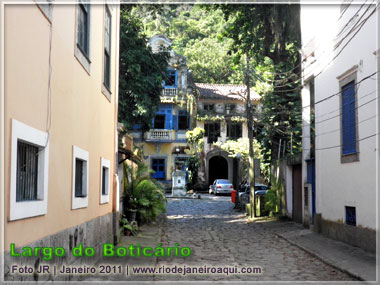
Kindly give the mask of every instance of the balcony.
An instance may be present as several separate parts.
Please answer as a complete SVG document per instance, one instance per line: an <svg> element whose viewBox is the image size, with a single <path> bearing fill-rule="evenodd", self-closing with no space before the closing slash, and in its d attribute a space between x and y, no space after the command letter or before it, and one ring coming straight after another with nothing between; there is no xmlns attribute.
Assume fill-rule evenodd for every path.
<svg viewBox="0 0 380 285"><path fill-rule="evenodd" d="M162 91L162 96L167 97L173 97L177 96L178 92L178 88L164 88Z"/></svg>
<svg viewBox="0 0 380 285"><path fill-rule="evenodd" d="M172 130L150 130L150 131L146 133L146 141L151 142L168 141L172 141Z"/></svg>

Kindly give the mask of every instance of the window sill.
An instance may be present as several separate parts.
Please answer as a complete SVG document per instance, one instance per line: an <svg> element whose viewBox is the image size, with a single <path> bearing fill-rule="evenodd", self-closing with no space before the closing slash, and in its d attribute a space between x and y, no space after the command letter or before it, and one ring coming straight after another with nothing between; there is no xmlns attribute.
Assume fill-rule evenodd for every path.
<svg viewBox="0 0 380 285"><path fill-rule="evenodd" d="M10 204L9 221L24 219L47 214L48 181L48 177L49 173L48 169L49 159L49 142L47 143L48 134L16 120L12 118L12 130L11 153L11 166L10 189ZM38 195L37 193L38 200L17 202L16 200L17 160L17 142L20 140L31 143L37 146L41 149L39 157L38 171L39 175L38 178Z"/></svg>
<svg viewBox="0 0 380 285"><path fill-rule="evenodd" d="M357 151L356 153L348 154L342 154L341 158L341 162L342 164L347 163L355 162L359 161L359 154Z"/></svg>
<svg viewBox="0 0 380 285"><path fill-rule="evenodd" d="M109 88L103 83L102 85L102 89L101 90L103 94L111 104L111 96L112 94Z"/></svg>
<svg viewBox="0 0 380 285"><path fill-rule="evenodd" d="M90 70L91 62L89 58L87 56L80 48L76 43L75 48L75 56L81 65L85 70L88 74L89 76L90 74Z"/></svg>

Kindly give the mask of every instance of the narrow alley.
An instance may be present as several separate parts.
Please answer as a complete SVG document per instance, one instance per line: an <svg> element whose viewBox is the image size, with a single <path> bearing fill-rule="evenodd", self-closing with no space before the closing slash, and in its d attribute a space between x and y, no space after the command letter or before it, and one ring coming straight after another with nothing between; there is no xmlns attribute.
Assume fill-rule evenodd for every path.
<svg viewBox="0 0 380 285"><path fill-rule="evenodd" d="M202 199L168 199L167 210L167 217L160 222L160 228L153 226L147 226L137 237L124 237L118 246L126 246L130 244L139 242L142 246L150 246L154 247L161 241L163 247L173 246L176 242L181 247L185 246L191 248L192 252L189 257L168 257L150 258L146 257L134 258L130 257L126 258L115 257L101 260L99 264L111 263L123 266L123 274L115 275L109 275L83 276L82 280L88 280L163 281L185 280L232 281L302 281L355 281L356 279L326 264L278 236L278 227L275 232L272 225L277 222L265 220L249 222L241 212L235 211L229 197L223 196L202 195ZM227 268L261 268L261 274L178 274L158 273L159 268L172 268L175 266L179 268ZM156 274L144 274L132 275L132 268L156 268ZM127 265L129 271L127 276L126 271ZM281 230L286 231L285 227Z"/></svg>

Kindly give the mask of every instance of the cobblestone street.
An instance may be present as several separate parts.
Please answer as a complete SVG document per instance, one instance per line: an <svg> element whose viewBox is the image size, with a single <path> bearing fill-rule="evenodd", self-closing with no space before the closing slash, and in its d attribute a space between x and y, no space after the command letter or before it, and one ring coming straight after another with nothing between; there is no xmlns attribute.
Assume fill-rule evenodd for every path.
<svg viewBox="0 0 380 285"><path fill-rule="evenodd" d="M192 251L190 257L123 257L103 258L97 264L111 264L129 268L127 276L125 269L122 274L83 276L82 280L91 281L110 280L119 281L189 281L193 280L222 281L357 281L354 278L330 266L278 236L278 232L285 233L291 229L284 224L268 220L261 220L249 223L241 212L235 211L229 197L217 197L209 195L202 195L202 199L168 199L167 210L167 217L159 228L158 224L152 226L146 225L139 235L132 237L123 237L118 246L127 246L131 244L138 244L155 248L161 239L162 247L174 247L177 242L180 247L190 247ZM263 270L261 274L189 274L185 275L177 274L157 273L159 269L163 270L173 266L182 267L213 267L218 268L226 266L230 268L250 268L259 267ZM138 267L155 269L156 273L142 274L132 274L132 267Z"/></svg>
<svg viewBox="0 0 380 285"><path fill-rule="evenodd" d="M164 246L173 246L175 242L182 246L189 246L192 250L192 256L185 258L162 258L158 260L157 266L172 266L176 264L182 266L215 266L262 267L262 275L195 275L183 276L155 275L154 280L249 280L274 281L297 280L301 281L354 280L350 276L331 267L277 236L270 228L264 225L272 222L262 222L248 223L242 214L235 211L229 197L220 197L208 196L203 199L170 199L167 208L167 219L164 225L162 241Z"/></svg>

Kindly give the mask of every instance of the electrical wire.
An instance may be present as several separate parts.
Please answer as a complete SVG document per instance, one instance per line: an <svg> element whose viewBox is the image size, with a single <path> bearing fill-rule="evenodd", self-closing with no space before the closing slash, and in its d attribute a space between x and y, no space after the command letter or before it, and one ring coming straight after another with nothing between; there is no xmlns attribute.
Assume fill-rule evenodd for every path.
<svg viewBox="0 0 380 285"><path fill-rule="evenodd" d="M48 65L48 90L47 94L48 94L47 114L46 129L47 135L46 142L44 148L39 151L40 152L44 150L47 146L49 142L50 138L51 118L51 87L52 67L52 56L51 58L52 50L52 23L49 23L49 46Z"/></svg>
<svg viewBox="0 0 380 285"><path fill-rule="evenodd" d="M340 30L337 34L334 40L337 40L338 39L340 35L342 35L345 29L349 24L359 13L362 8L366 5L373 5L374 1L368 4L366 4L367 0L359 7L359 8L355 13L345 24ZM287 71L281 72L280 73L265 71L264 73L275 75L281 75L291 73L296 69L302 66L302 62L298 64L291 69ZM340 16L336 22L338 24L342 17L348 9L348 7L347 7ZM275 80L267 80L271 82L277 81ZM320 45L319 44L316 48L316 49L320 47ZM281 80L282 81L285 79L278 79L279 81ZM350 4L352 2L351 0Z"/></svg>
<svg viewBox="0 0 380 285"><path fill-rule="evenodd" d="M327 150L331 149L338 148L342 147L342 144L337 145L331 146L326 147L310 149L303 148L303 150L314 150L318 151L323 150ZM358 142L363 141L376 136L380 134L379 133L375 133L375 134L370 135L366 137L356 140L355 142Z"/></svg>
<svg viewBox="0 0 380 285"><path fill-rule="evenodd" d="M328 131L321 133L315 134L315 138L316 137L324 135L329 134L336 132L341 131L341 128L337 128L339 129L333 129L335 130ZM363 120L358 122L357 125L359 125L363 123L378 117L379 116L375 115L368 118L364 119ZM311 136L301 136L304 138L311 138Z"/></svg>
<svg viewBox="0 0 380 285"><path fill-rule="evenodd" d="M346 35L335 45L333 50L326 56L319 57L319 61L325 57L327 58L333 54L338 48L348 37L351 33L358 29L356 32L348 41L338 53L338 54L333 57L333 59L328 62L321 70L317 75L314 75L314 79L318 76L338 57L348 44L356 35L361 29L368 20L376 11L379 5L378 3L370 14L370 15L361 22L360 21L373 5L376 0L375 0L368 4L362 4L358 11L351 18L346 24L344 28L349 24L354 17L356 17L364 5L368 5L367 9L364 12ZM309 69L306 74L302 75L301 78L297 78L295 79L290 77L281 79L276 79L280 82L285 82L287 83L283 85L278 86L274 86L278 88L281 87L286 87L290 84L294 84L301 80L303 80L313 73L320 65L315 65L311 70ZM282 93L300 90L300 88L292 88L294 89L280 90L276 90L276 93ZM265 82L264 83L264 79L261 78L258 80L265 84L269 84ZM275 82L275 80L267 80L270 82ZM291 81L286 82L287 79L291 79ZM340 37L336 36L335 41ZM307 66L306 68L301 71L306 70ZM342 33L342 29L340 33ZM303 63L299 64L300 65Z"/></svg>

